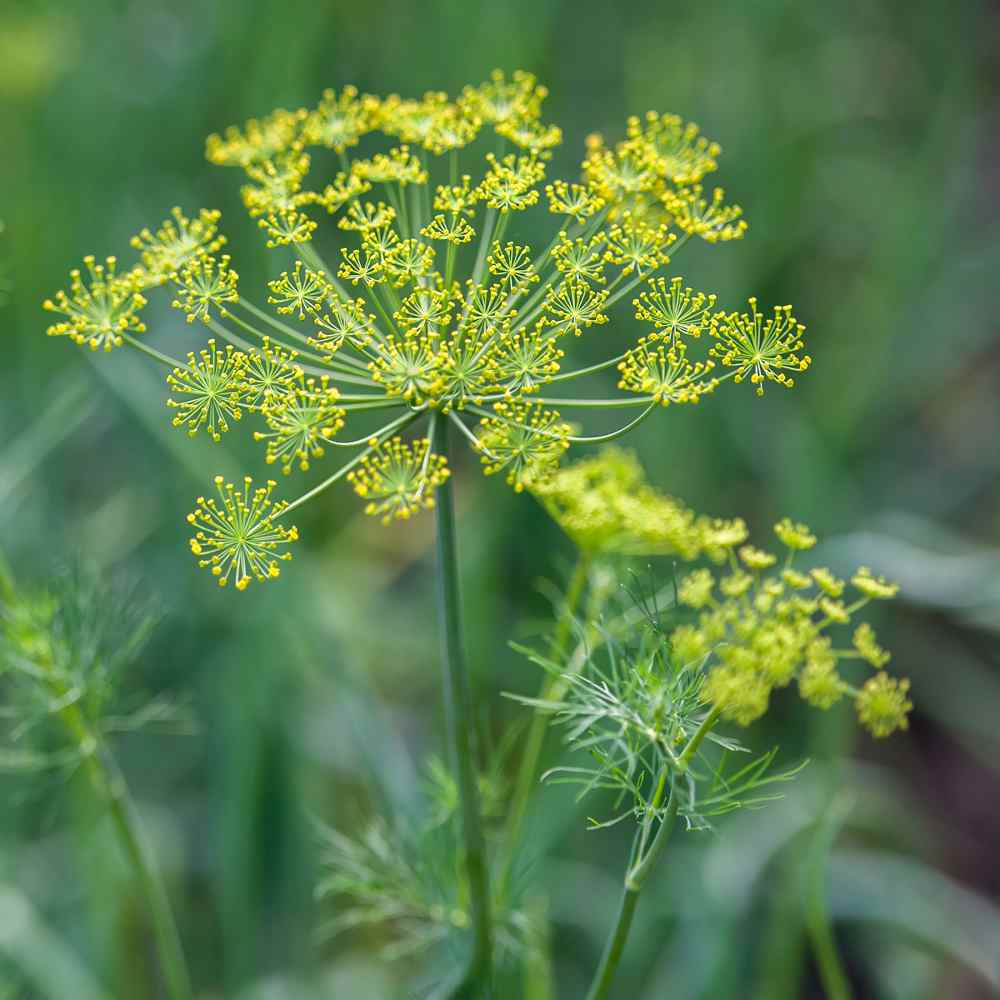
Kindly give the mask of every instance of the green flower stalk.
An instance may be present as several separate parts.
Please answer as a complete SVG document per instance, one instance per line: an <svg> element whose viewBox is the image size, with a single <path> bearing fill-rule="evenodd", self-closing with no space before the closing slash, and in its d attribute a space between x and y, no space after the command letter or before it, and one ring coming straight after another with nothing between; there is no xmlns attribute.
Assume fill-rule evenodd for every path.
<svg viewBox="0 0 1000 1000"><path fill-rule="evenodd" d="M672 272L681 249L694 238L713 245L741 239L747 228L740 208L701 183L717 169L720 146L673 114L629 118L621 141L588 138L578 177L549 178L549 162L563 132L541 117L547 91L528 73L497 73L454 97L432 92L415 99L328 90L314 108L278 111L207 139L208 160L243 172L242 200L283 262L257 297L243 288L214 209L189 218L178 208L157 230L144 230L132 241L139 258L125 268L113 256L71 272L70 287L43 304L59 317L47 332L95 351L138 350L166 368L174 424L193 435L204 430L215 440L255 419L265 461L290 476L342 451L346 459L291 502L271 497L278 484L216 484L217 498L199 497L190 516L192 554L220 583L240 589L277 578L298 536L290 512L345 479L371 515L391 523L437 507L452 758L463 800L464 844L474 916L473 972L482 985L490 980L489 881L465 736L472 729L458 626L457 583L446 434L469 443L487 475L502 475L516 491L543 491L570 447L616 440L666 406L697 403L725 384L749 381L761 395L767 382L787 387L810 365L801 325L787 305L768 314L718 310L716 295L696 290ZM165 345L149 344L144 317L148 297L168 291L188 322L205 326L211 338L204 350L180 359ZM601 371L618 371L617 396L566 395L567 385ZM574 365L570 348L582 336L609 341L603 361ZM528 211L548 215L550 238L534 245L517 229ZM577 418L626 410L619 428L586 434ZM320 240L320 217L335 218L339 247ZM639 336L624 331L630 303Z"/></svg>

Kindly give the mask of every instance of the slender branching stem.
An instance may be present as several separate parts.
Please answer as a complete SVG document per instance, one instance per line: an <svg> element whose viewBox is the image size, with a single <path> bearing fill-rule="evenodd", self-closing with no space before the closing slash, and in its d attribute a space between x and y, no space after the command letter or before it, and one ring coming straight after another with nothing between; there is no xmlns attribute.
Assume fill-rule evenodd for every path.
<svg viewBox="0 0 1000 1000"><path fill-rule="evenodd" d="M459 793L463 842L469 886L473 934L473 950L467 973L455 996L482 997L489 995L492 963L492 923L489 870L483 831L474 754L474 717L464 656L454 510L451 482L449 478L437 488L436 506L439 603L443 651L445 720L452 766ZM448 418L438 411L431 414L431 440L436 453L448 456Z"/></svg>
<svg viewBox="0 0 1000 1000"><path fill-rule="evenodd" d="M369 446L342 466L326 479L322 481L306 493L290 503L274 516L275 519L283 517L298 507L312 499L343 478L369 454L373 451L377 444L394 432L402 429L422 416L422 411L417 410L405 414L396 420L391 422L368 437Z"/></svg>
<svg viewBox="0 0 1000 1000"><path fill-rule="evenodd" d="M560 398L555 397L533 396L531 401L549 405L585 408L627 408L647 405L655 400L655 396L649 395L612 399Z"/></svg>
<svg viewBox="0 0 1000 1000"><path fill-rule="evenodd" d="M146 354L161 363L171 368L187 369L189 367L187 363L173 358L160 352L128 334L122 334L123 340L132 347Z"/></svg>

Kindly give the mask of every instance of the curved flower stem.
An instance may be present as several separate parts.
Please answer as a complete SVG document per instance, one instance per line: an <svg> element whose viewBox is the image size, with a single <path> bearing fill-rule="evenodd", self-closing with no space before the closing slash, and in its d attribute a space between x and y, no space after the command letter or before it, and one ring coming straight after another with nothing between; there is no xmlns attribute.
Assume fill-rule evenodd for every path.
<svg viewBox="0 0 1000 1000"><path fill-rule="evenodd" d="M576 370L563 373L549 377L545 383L547 385L554 382L564 381L583 376L615 366L626 357L626 352L607 360Z"/></svg>
<svg viewBox="0 0 1000 1000"><path fill-rule="evenodd" d="M635 396L616 399L584 399L549 397L542 396L532 397L532 401L548 405L555 405L567 407L616 408L625 408L643 406L655 401L655 397L651 395Z"/></svg>
<svg viewBox="0 0 1000 1000"><path fill-rule="evenodd" d="M829 853L849 811L852 802L842 797L835 801L821 820L810 851L808 882L805 905L807 930L825 994L831 1000L853 1000L853 991L839 955L830 921L826 899L826 872Z"/></svg>
<svg viewBox="0 0 1000 1000"><path fill-rule="evenodd" d="M514 785L504 837L502 858L499 865L497 878L498 896L502 896L506 888L528 805L538 780L538 766L548 725L548 715L535 711L528 731ZM581 551L569 583L562 610L553 640L551 658L558 663L562 658L572 634L572 623L585 588L591 565L590 553ZM547 702L561 700L565 692L565 683L562 677L549 677L543 685L539 699Z"/></svg>
<svg viewBox="0 0 1000 1000"><path fill-rule="evenodd" d="M178 360L160 352L128 334L122 334L123 340L132 347L146 354L155 360L171 368L179 368L183 370L189 369L189 365L185 362Z"/></svg>
<svg viewBox="0 0 1000 1000"><path fill-rule="evenodd" d="M664 768L658 779L655 793L647 808L647 818L636 834L634 858L626 875L622 899L617 920L608 941L586 1000L602 1000L606 998L623 953L640 893L653 867L661 855L672 832L681 800L675 788L703 741L713 727L720 714L718 708L713 707L707 714L672 767L674 774L666 807L656 834L646 849L653 818L659 810L667 784L668 768Z"/></svg>
<svg viewBox="0 0 1000 1000"><path fill-rule="evenodd" d="M391 433L401 429L416 420L422 415L421 411L414 411L406 414L375 432L366 439L369 443L368 447L347 462L331 475L304 494L284 507L279 513L274 515L275 519L284 516L322 492L344 477L368 455L374 450L378 443Z"/></svg>
<svg viewBox="0 0 1000 1000"><path fill-rule="evenodd" d="M610 442L624 435L647 418L652 411L658 404L655 399L639 416L617 430L606 434L593 436L581 436L569 435L567 440L574 443L592 444Z"/></svg>
<svg viewBox="0 0 1000 1000"><path fill-rule="evenodd" d="M445 720L454 775L459 793L465 860L469 884L474 939L473 951L467 972L455 995L466 997L489 996L492 959L492 923L489 874L474 761L473 716L463 648L455 523L451 481L447 480L437 487L436 506L439 601L443 648ZM432 413L430 434L434 451L446 457L448 452L447 417L437 411Z"/></svg>

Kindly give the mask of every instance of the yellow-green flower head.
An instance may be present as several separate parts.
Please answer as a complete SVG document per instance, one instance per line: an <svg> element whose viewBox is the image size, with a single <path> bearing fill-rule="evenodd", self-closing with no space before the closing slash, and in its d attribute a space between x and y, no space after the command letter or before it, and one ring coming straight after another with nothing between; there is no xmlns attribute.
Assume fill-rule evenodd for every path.
<svg viewBox="0 0 1000 1000"><path fill-rule="evenodd" d="M837 659L831 648L831 641L827 638L815 639L807 649L805 665L798 678L798 687L800 695L808 704L823 710L829 709L849 690L836 671Z"/></svg>
<svg viewBox="0 0 1000 1000"><path fill-rule="evenodd" d="M324 91L317 108L304 117L302 128L302 139L306 144L324 146L341 153L358 144L361 138L377 126L380 104L378 98L371 95L360 95L356 87L346 86L340 92L330 89Z"/></svg>
<svg viewBox="0 0 1000 1000"><path fill-rule="evenodd" d="M653 401L662 405L696 403L706 394L712 392L718 384L716 380L703 378L713 367L710 361L693 363L688 360L683 345L670 349L654 338L640 338L636 347L627 352L625 358L618 366L621 376L618 385L623 390L651 396Z"/></svg>
<svg viewBox="0 0 1000 1000"><path fill-rule="evenodd" d="M537 404L501 401L494 405L495 416L485 418L480 422L477 445L486 474L491 475L505 470L507 481L518 492L547 477L558 465L563 453L569 446L570 427L560 419L559 413Z"/></svg>
<svg viewBox="0 0 1000 1000"><path fill-rule="evenodd" d="M186 427L190 436L195 436L200 428L205 427L211 437L218 442L222 433L229 432L229 420L238 421L242 418L242 407L246 394L244 371L247 360L246 355L227 344L224 351L218 351L215 339L209 339L207 348L197 354L189 353L187 366L175 369L167 377L167 383L179 398L168 398L167 405L176 410L173 426Z"/></svg>
<svg viewBox="0 0 1000 1000"><path fill-rule="evenodd" d="M855 700L858 717L862 724L877 738L884 738L899 730L906 730L908 726L908 714L914 707L907 697L909 686L909 680L890 678L885 672L881 672L867 681Z"/></svg>
<svg viewBox="0 0 1000 1000"><path fill-rule="evenodd" d="M426 333L400 337L389 335L378 346L376 360L370 364L371 378L391 396L397 397L414 406L418 406L438 397L443 382L441 348L435 336Z"/></svg>
<svg viewBox="0 0 1000 1000"><path fill-rule="evenodd" d="M594 136L588 144L589 150L582 164L584 180L593 191L606 202L622 211L627 211L635 206L637 196L657 189L659 180L642 143L632 140L620 142L614 149L606 149L600 136Z"/></svg>
<svg viewBox="0 0 1000 1000"><path fill-rule="evenodd" d="M438 213L429 224L420 230L420 234L430 239L446 241L456 245L460 245L471 242L475 235L475 229L459 214L453 214L450 218Z"/></svg>
<svg viewBox="0 0 1000 1000"><path fill-rule="evenodd" d="M634 273L642 276L671 261L668 251L677 239L676 234L670 232L667 226L661 223L649 223L629 213L625 213L620 223L612 226L608 233L605 259L621 268L626 275Z"/></svg>
<svg viewBox="0 0 1000 1000"><path fill-rule="evenodd" d="M757 571L769 568L774 565L776 561L776 557L772 554L749 545L740 548L738 553L741 560L749 569Z"/></svg>
<svg viewBox="0 0 1000 1000"><path fill-rule="evenodd" d="M290 112L280 108L262 120L250 119L242 129L235 126L228 127L222 136L211 134L206 141L206 158L216 165L245 167L268 160L295 147L299 142L305 111Z"/></svg>
<svg viewBox="0 0 1000 1000"><path fill-rule="evenodd" d="M702 186L696 184L691 187L668 191L663 195L662 202L677 227L688 235L695 235L709 243L725 242L744 238L748 225L742 217L742 209L737 205L724 205L725 193L722 188L714 188L711 199L704 198Z"/></svg>
<svg viewBox="0 0 1000 1000"><path fill-rule="evenodd" d="M438 117L450 107L448 95L442 92L426 92L420 100L403 99L398 95L391 95L380 103L378 121L380 130L387 135L398 137L404 142L412 144L423 144L433 128Z"/></svg>
<svg viewBox="0 0 1000 1000"><path fill-rule="evenodd" d="M159 285L175 277L179 270L192 259L203 254L214 254L225 244L226 238L218 233L218 224L221 214L218 210L201 209L196 219L188 219L179 207L171 209L171 218L163 222L155 233L146 227L131 239L131 246L139 251L142 263L141 272L142 283L147 286Z"/></svg>
<svg viewBox="0 0 1000 1000"><path fill-rule="evenodd" d="M844 582L836 577L826 567L818 567L811 570L811 575L824 594L832 598L839 598L843 592L844 588Z"/></svg>
<svg viewBox="0 0 1000 1000"><path fill-rule="evenodd" d="M434 154L439 155L463 148L474 141L482 124L479 118L454 105L448 105L436 115L423 140L423 147Z"/></svg>
<svg viewBox="0 0 1000 1000"><path fill-rule="evenodd" d="M276 522L287 506L284 502L273 503L270 498L275 483L269 480L266 486L252 490L252 479L246 476L242 491L219 476L214 479L219 499L199 497L196 502L196 509L186 518L196 531L189 544L201 567L209 568L222 587L232 579L237 589L244 590L253 579L263 582L278 577L280 572L278 563L292 558L284 548L299 537L295 527L288 528Z"/></svg>
<svg viewBox="0 0 1000 1000"><path fill-rule="evenodd" d="M314 196L315 203L326 208L327 212L332 215L337 213L341 208L351 204L353 200L371 190L371 183L351 173L340 171L335 177L334 182L325 186L323 190ZM341 228L350 228L343 225L341 220Z"/></svg>
<svg viewBox="0 0 1000 1000"><path fill-rule="evenodd" d="M679 347L684 336L697 338L710 327L711 311L717 296L694 291L683 285L683 279L679 276L671 279L669 283L662 277L649 281L646 288L633 302L636 318L654 324L653 336L664 340L670 348Z"/></svg>
<svg viewBox="0 0 1000 1000"><path fill-rule="evenodd" d="M354 299L338 299L330 299L327 311L312 315L315 326L313 333L308 339L308 343L331 355L341 348L345 343L361 351L373 340L375 317L365 312L366 300L362 298Z"/></svg>
<svg viewBox="0 0 1000 1000"><path fill-rule="evenodd" d="M47 332L49 336L66 336L79 345L86 345L92 350L110 351L124 342L123 335L144 332L146 328L139 315L147 302L138 289L141 283L134 272L118 276L116 257L107 257L105 263L97 263L94 257L88 256L83 259L87 277L77 268L70 272L70 292L58 291L54 299L47 299L43 304L44 309L62 314L66 319L49 326Z"/></svg>
<svg viewBox="0 0 1000 1000"><path fill-rule="evenodd" d="M546 125L530 119L512 119L494 126L496 133L520 149L543 160L551 158L552 150L561 144L563 139L562 130L556 125Z"/></svg>
<svg viewBox="0 0 1000 1000"><path fill-rule="evenodd" d="M659 492L646 482L641 465L632 453L607 445L596 455L562 466L550 476L531 485L532 491L556 522L582 551L592 554L671 555L687 560L694 558L701 552L702 531L693 512L673 498Z"/></svg>
<svg viewBox="0 0 1000 1000"><path fill-rule="evenodd" d="M303 378L303 369L295 363L297 353L283 348L264 336L260 349L247 352L244 357L242 373L242 389L245 394L246 405L251 408L261 408L264 403L276 397L285 397Z"/></svg>
<svg viewBox="0 0 1000 1000"><path fill-rule="evenodd" d="M610 293L606 290L596 290L584 281L568 279L557 289L550 289L546 294L543 309L543 322L559 336L569 333L579 336L588 328L605 324L609 320L604 310Z"/></svg>
<svg viewBox="0 0 1000 1000"><path fill-rule="evenodd" d="M207 324L211 321L213 312L217 312L222 316L227 315L226 305L239 300L238 285L238 274L230 268L230 257L226 254L218 258L204 255L192 259L185 264L177 278L178 288L173 304L174 308L183 310L189 323L197 319Z"/></svg>
<svg viewBox="0 0 1000 1000"><path fill-rule="evenodd" d="M696 123L684 123L680 116L649 111L643 121L636 117L628 119L627 133L630 139L642 142L646 152L646 158L659 176L675 184L684 185L697 183L704 175L717 169L717 158L721 152L719 144L702 136Z"/></svg>
<svg viewBox="0 0 1000 1000"><path fill-rule="evenodd" d="M861 567L851 579L851 584L869 598L880 599L888 599L894 597L898 592L899 588L898 584L888 583L883 576L875 577L867 567Z"/></svg>
<svg viewBox="0 0 1000 1000"><path fill-rule="evenodd" d="M704 518L701 522L701 528L706 552L713 561L719 563L724 562L732 551L746 540L749 534L746 523L740 518L730 520Z"/></svg>
<svg viewBox="0 0 1000 1000"><path fill-rule="evenodd" d="M548 93L547 88L539 84L533 75L523 71L516 70L509 81L501 70L494 70L490 79L477 87L468 86L462 91L461 103L485 123L496 126L519 120L536 120L540 114L542 102Z"/></svg>
<svg viewBox="0 0 1000 1000"><path fill-rule="evenodd" d="M405 144L390 150L387 154L377 154L371 159L355 161L351 167L355 176L372 184L385 184L396 183L403 187L409 184L426 184L428 175L421 165L421 160L411 152L409 146Z"/></svg>
<svg viewBox="0 0 1000 1000"><path fill-rule="evenodd" d="M549 202L549 211L554 214L569 216L579 223L583 223L602 209L606 202L588 186L580 183L570 183L556 179L544 189Z"/></svg>
<svg viewBox="0 0 1000 1000"><path fill-rule="evenodd" d="M816 537L805 524L792 522L787 516L774 526L774 532L781 542L788 548L794 551L805 551L811 549L816 543Z"/></svg>
<svg viewBox="0 0 1000 1000"><path fill-rule="evenodd" d="M510 242L502 246L495 241L487 258L489 273L498 278L508 295L512 295L524 291L529 284L537 283L540 279L533 265L531 247Z"/></svg>
<svg viewBox="0 0 1000 1000"><path fill-rule="evenodd" d="M812 579L808 574L789 568L784 568L781 577L784 583L794 590L803 590L812 586Z"/></svg>
<svg viewBox="0 0 1000 1000"><path fill-rule="evenodd" d="M266 461L270 464L280 461L283 474L289 474L296 463L303 472L309 470L311 459L320 458L325 454L324 445L343 427L345 412L337 403L340 393L323 378L299 378L287 393L270 395L262 404L262 411L269 430L265 432L255 432L255 440L267 442Z"/></svg>
<svg viewBox="0 0 1000 1000"><path fill-rule="evenodd" d="M354 200L338 221L338 228L347 231L355 231L362 234L390 225L396 220L396 210L380 201L374 203L369 201L362 202Z"/></svg>
<svg viewBox="0 0 1000 1000"><path fill-rule="evenodd" d="M471 184L471 175L467 174L462 176L460 184L438 185L433 202L433 207L435 211L453 214L460 214L471 217L475 215L476 205L479 200L478 190L473 188Z"/></svg>
<svg viewBox="0 0 1000 1000"><path fill-rule="evenodd" d="M564 353L543 329L513 333L507 328L500 333L498 340L489 357L489 369L493 383L492 388L510 395L529 394L536 392L558 372Z"/></svg>
<svg viewBox="0 0 1000 1000"><path fill-rule="evenodd" d="M683 578L678 587L678 598L681 603L695 609L700 609L713 602L713 593L715 586L715 580L710 570L702 568L694 571Z"/></svg>
<svg viewBox="0 0 1000 1000"><path fill-rule="evenodd" d="M367 501L365 514L380 517L385 525L395 519L406 520L421 510L433 508L435 501L435 490L450 474L445 457L432 452L429 439L423 438L410 443L397 436L385 442L375 442L372 451L362 459L358 467L350 471L347 477L357 494Z"/></svg>
<svg viewBox="0 0 1000 1000"><path fill-rule="evenodd" d="M269 212L257 221L259 226L269 236L266 245L269 249L308 243L317 227L317 223L304 213L294 209L282 209Z"/></svg>
<svg viewBox="0 0 1000 1000"><path fill-rule="evenodd" d="M734 369L734 380L738 383L749 377L750 382L755 386L757 395L764 395L764 381L772 381L790 388L795 384L786 371L801 372L809 367L812 358L800 353L804 345L802 335L805 329L792 314L792 306L775 307L773 315L767 319L756 309L757 299L750 297L751 313L719 314L713 318L710 334L718 340L709 351L723 366Z"/></svg>
<svg viewBox="0 0 1000 1000"><path fill-rule="evenodd" d="M276 313L287 315L296 315L300 321L305 320L307 315L314 315L324 308L333 293L333 289L326 277L320 273L307 267L300 261L296 261L292 272L282 271L278 279L267 282L271 293L266 301L276 307Z"/></svg>
<svg viewBox="0 0 1000 1000"><path fill-rule="evenodd" d="M771 688L762 674L736 666L719 666L710 672L704 685L703 694L706 701L721 708L723 717L744 726L749 725L765 714L768 708Z"/></svg>
<svg viewBox="0 0 1000 1000"><path fill-rule="evenodd" d="M545 167L543 161L533 155L521 156L509 154L500 159L489 152L486 156L489 168L477 191L477 197L489 206L501 212L522 211L536 204L540 198L536 185L545 177Z"/></svg>
<svg viewBox="0 0 1000 1000"><path fill-rule="evenodd" d="M868 623L862 623L853 634L853 645L863 659L877 669L886 665L891 660L891 653L879 646L877 640L875 632Z"/></svg>
<svg viewBox="0 0 1000 1000"><path fill-rule="evenodd" d="M241 196L250 216L255 218L266 213L291 212L316 200L311 193L302 191L302 186L310 168L311 160L308 154L295 150L246 168L247 176L253 183L241 187Z"/></svg>
<svg viewBox="0 0 1000 1000"><path fill-rule="evenodd" d="M551 255L554 263L567 282L603 284L606 282L605 271L607 262L605 252L607 237L602 231L586 240L579 238L571 241L564 230L558 234L558 244L552 248Z"/></svg>

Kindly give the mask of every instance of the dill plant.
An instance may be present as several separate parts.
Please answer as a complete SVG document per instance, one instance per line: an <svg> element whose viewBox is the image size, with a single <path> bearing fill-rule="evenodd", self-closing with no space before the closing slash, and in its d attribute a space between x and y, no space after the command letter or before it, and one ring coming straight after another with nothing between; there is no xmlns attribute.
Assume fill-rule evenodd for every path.
<svg viewBox="0 0 1000 1000"><path fill-rule="evenodd" d="M689 830L711 829L712 818L738 809L765 805L804 765L774 770L777 748L741 761L748 749L730 732L732 724L745 728L767 712L772 692L794 684L805 702L821 710L850 698L860 723L877 739L908 728L909 681L891 677L884 669L891 659L868 622L851 623L870 602L893 599L899 588L863 566L845 581L823 566L801 567L802 554L815 547L816 537L807 526L785 517L773 527L784 556L752 546L744 520L701 517L648 485L633 455L609 448L595 456L563 467L535 490L548 511L576 545L580 556L561 606L561 621L547 650L518 647L545 670L547 679L538 697L513 696L536 711L519 769L502 876L508 877L528 799L535 785L546 718L556 720L576 761L550 769L543 780L580 786L579 799L609 792L618 810L608 818L588 820L594 830L634 820L636 830L625 873L619 913L588 994L588 1000L607 998L623 953L640 893L670 839L679 817ZM634 580L624 588L632 605L625 614L608 618L591 611L576 627L578 643L570 650L571 624L583 599L595 560L635 554L672 556L676 564L695 564L659 592ZM832 996L850 996L831 935L821 925L824 914L813 904L809 920L822 978ZM607 609L606 584L597 583L597 608Z"/></svg>
<svg viewBox="0 0 1000 1000"><path fill-rule="evenodd" d="M721 147L674 114L631 117L617 141L589 136L577 177L549 178L550 159L563 134L542 116L546 89L529 73L497 73L453 97L433 91L418 98L328 90L314 107L279 111L207 138L208 160L243 173L242 201L278 260L266 287L251 293L242 285L216 210L172 211L166 222L135 235L133 261L91 257L43 307L57 316L47 332L93 351L137 350L165 368L168 412L178 430L219 440L251 418L267 464L292 477L333 456L348 456L292 499L281 499L277 481L229 483L220 476L188 515L191 553L224 586L245 587L277 579L299 536L290 514L343 479L361 499L365 513L390 523L435 510L446 715L472 950L457 990L470 995L489 992L497 927L492 909L505 895L511 853L534 781L544 724L533 724L517 778L498 871L490 872L473 750L476 743L463 645L450 455L452 438L469 444L487 475L502 475L515 491L531 491L561 522L582 552L550 658L560 664L595 553L731 554L742 530L736 523L708 521L642 485L636 464L620 452L598 476L561 465L568 449L617 439L670 405L695 405L729 384L790 387L811 362L793 307L727 309L676 273L677 257L692 239L716 246L743 238L747 228L740 208L704 181L717 170ZM743 678L737 685L720 667L705 678L686 662L685 720L674 731L690 748L664 758L672 770L692 762L711 725L690 727L709 691L711 724L743 699L756 710L767 698ZM207 344L181 359L171 349L169 328L151 344L144 317L148 299L167 294L186 321L206 328ZM662 841L669 807L684 813L679 794L647 805L641 857ZM618 395L566 395L571 383L603 371L617 371ZM554 673L539 705L572 705L582 676ZM580 366L568 355L583 335L607 344L604 360ZM518 228L525 214L548 216L549 238L533 245ZM616 430L585 434L580 419L625 412ZM869 701L876 715L903 695L877 679ZM702 660L721 640L705 625L699 633ZM338 854L360 870L360 858L339 841ZM336 241L319 232L323 218L333 218ZM661 798L673 784L654 776Z"/></svg>
<svg viewBox="0 0 1000 1000"><path fill-rule="evenodd" d="M119 844L145 897L168 996L173 1000L189 1000L193 994L179 931L159 869L114 751L114 743L122 734L155 727L178 733L191 729L188 716L163 698L141 699L129 690L126 673L137 661L159 619L149 603L132 588L104 584L92 570L77 568L58 575L45 587L33 588L18 584L0 563L0 686L3 692L1 771L30 775L34 785L40 778L81 776L110 820Z"/></svg>

